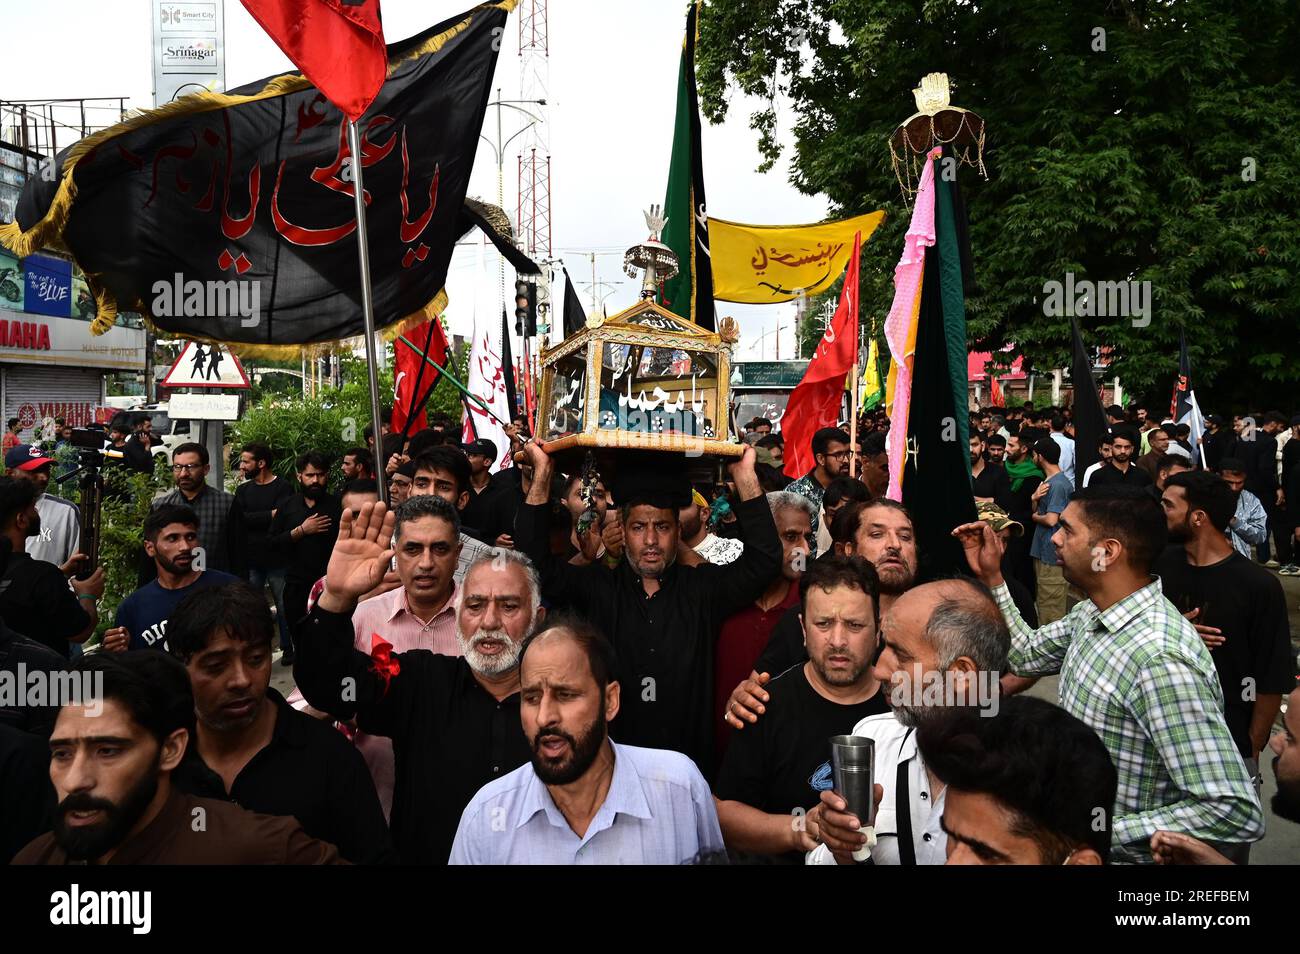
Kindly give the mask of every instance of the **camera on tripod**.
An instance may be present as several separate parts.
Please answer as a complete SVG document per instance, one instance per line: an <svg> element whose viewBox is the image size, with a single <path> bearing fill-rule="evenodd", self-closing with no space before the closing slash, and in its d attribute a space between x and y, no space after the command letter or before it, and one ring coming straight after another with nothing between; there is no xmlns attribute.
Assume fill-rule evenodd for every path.
<svg viewBox="0 0 1300 954"><path fill-rule="evenodd" d="M122 452L110 447L106 448L107 439L104 431L93 428L73 428L70 442L76 449L83 468L88 466L101 467L106 459L122 460L124 456ZM68 479L80 472L80 469L62 477L60 481Z"/></svg>
<svg viewBox="0 0 1300 954"><path fill-rule="evenodd" d="M60 484L80 476L80 510L83 524L81 550L87 557L82 570L76 574L78 579L87 579L99 564L99 550L101 519L101 508L104 486L101 470L107 460L121 460L125 457L121 451L106 446L106 436L103 431L93 428L73 428L70 443L76 448L80 465L74 470L55 479Z"/></svg>

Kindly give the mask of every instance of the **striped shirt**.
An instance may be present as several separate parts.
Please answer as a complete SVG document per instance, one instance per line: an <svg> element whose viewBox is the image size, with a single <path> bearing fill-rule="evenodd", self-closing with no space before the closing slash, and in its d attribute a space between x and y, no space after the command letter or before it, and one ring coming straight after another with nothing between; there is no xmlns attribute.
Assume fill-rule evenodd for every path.
<svg viewBox="0 0 1300 954"><path fill-rule="evenodd" d="M1119 773L1112 836L1112 861L1151 863L1149 840L1157 830L1181 831L1212 842L1255 842L1264 835L1263 815L1254 787L1224 720L1222 691L1213 661L1195 629L1164 596L1158 578L1102 611L1089 599L1077 604L1063 619L1035 630L1023 622L1005 583L992 591L1013 636L1008 668L1022 676L1060 675L1060 706L1093 728L1106 746Z"/></svg>

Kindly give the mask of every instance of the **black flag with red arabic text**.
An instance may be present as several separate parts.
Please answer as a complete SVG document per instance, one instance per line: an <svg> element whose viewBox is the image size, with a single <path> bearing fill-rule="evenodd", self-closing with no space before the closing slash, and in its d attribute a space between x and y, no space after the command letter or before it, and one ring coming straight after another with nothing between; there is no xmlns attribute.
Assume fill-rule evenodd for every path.
<svg viewBox="0 0 1300 954"><path fill-rule="evenodd" d="M86 274L100 305L100 331L120 308L149 314L160 329L176 334L254 345L296 345L333 340L363 333L351 156L345 115L294 72L227 92L192 95L91 136L61 153L51 181L34 176L21 196L14 225L0 231L0 241L25 255L47 244L68 250ZM388 46L388 78L359 122L376 325L382 328L437 304L456 239L471 226L463 206L505 22L513 1L477 7L407 40Z"/></svg>

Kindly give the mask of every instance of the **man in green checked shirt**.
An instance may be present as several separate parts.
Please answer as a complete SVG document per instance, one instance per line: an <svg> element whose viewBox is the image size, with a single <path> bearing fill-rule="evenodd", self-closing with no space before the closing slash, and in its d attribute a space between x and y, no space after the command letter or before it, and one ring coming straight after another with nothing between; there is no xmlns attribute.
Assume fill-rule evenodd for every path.
<svg viewBox="0 0 1300 954"><path fill-rule="evenodd" d="M1239 856L1264 834L1263 814L1253 785L1224 721L1222 692L1213 661L1195 629L1162 594L1160 581L1150 571L1166 540L1165 518L1156 499L1139 487L1087 487L1073 495L1051 539L1066 579L1087 596L1060 621L1032 630L1019 616L1001 575L1002 542L983 520L955 528L973 572L992 590L1013 637L1008 667L1021 676L1060 674L1060 705L1095 730L1111 754L1119 773L1112 837L1112 862L1151 863L1150 839L1160 829L1184 832L1210 843L1228 857Z"/></svg>

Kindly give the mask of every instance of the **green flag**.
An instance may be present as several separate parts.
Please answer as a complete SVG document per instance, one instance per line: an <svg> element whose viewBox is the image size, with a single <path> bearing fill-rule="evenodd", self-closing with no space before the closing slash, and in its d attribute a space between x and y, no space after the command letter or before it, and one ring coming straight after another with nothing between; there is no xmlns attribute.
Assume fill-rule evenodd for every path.
<svg viewBox="0 0 1300 954"><path fill-rule="evenodd" d="M965 219L956 184L936 175L935 244L925 250L925 265L917 329L902 502L911 509L918 551L923 557L922 575L933 578L960 572L965 562L961 547L951 536L952 528L976 519L974 500L969 490L968 419L966 380L966 326L964 308L966 257L963 253Z"/></svg>
<svg viewBox="0 0 1300 954"><path fill-rule="evenodd" d="M673 144L663 214L668 218L660 240L677 254L679 265L679 274L664 283L662 290L663 305L674 313L710 331L715 330L713 288L701 153L701 137L695 77L694 56L697 33L698 1L689 8L679 76Z"/></svg>

